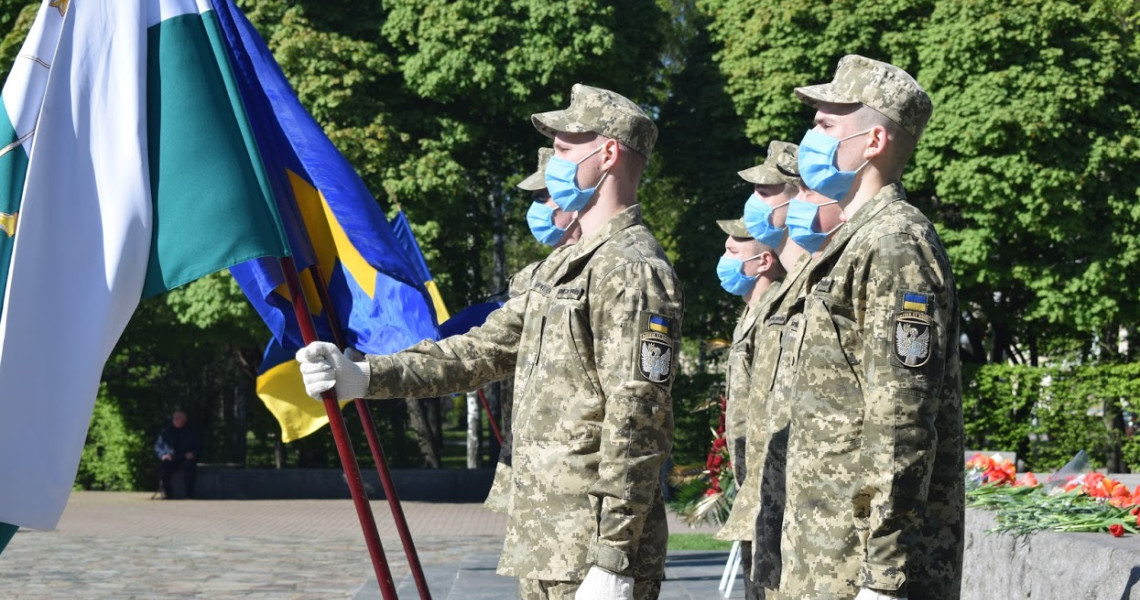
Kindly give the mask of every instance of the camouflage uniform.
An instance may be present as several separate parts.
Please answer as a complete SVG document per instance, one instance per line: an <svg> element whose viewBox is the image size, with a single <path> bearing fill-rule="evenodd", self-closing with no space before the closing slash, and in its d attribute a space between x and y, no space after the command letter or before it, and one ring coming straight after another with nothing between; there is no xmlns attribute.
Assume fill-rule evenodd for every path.
<svg viewBox="0 0 1140 600"><path fill-rule="evenodd" d="M752 518L746 516L755 512L757 496L746 483L754 467L748 463L748 436L753 422L762 418L765 400L752 394L751 382L754 375L762 373L767 351L760 340L764 314L770 309L772 300L779 296L781 281L774 281L759 300L747 307L735 329L727 363L726 376L727 399L726 408L726 436L732 456L734 476L738 484L738 490L728 519L715 537L722 540L752 541Z"/></svg>
<svg viewBox="0 0 1140 600"><path fill-rule="evenodd" d="M781 569L777 574L780 598L851 599L862 588L915 599L956 600L960 594L964 524L963 439L956 289L948 258L931 222L906 201L900 183L883 187L856 210L808 266L799 300L789 310L776 387L789 410L784 511L779 552ZM897 67L855 55L842 57L832 82L794 90L805 103L863 104L889 119L917 141L932 111L929 97L912 77ZM762 534L766 528L765 504L758 525Z"/></svg>
<svg viewBox="0 0 1140 600"><path fill-rule="evenodd" d="M749 541L753 539L755 515L759 507L758 486L745 484L749 474L758 472L759 462L753 460L763 446L763 426L765 419L767 389L753 389L751 384L754 377L765 378L771 376L775 366L773 353L775 349L770 343L760 342L762 324L784 295L780 290L783 281L773 281L770 287L742 316L735 331L726 374L728 397L726 416L726 435L729 442L738 490L729 518L717 535L717 539ZM743 180L754 185L795 185L799 183L795 144L773 140L769 145L766 158L762 163L738 172ZM739 219L734 221L717 221L723 231L735 237L752 237L744 221ZM775 254L777 248L761 245ZM744 573L750 574L750 559Z"/></svg>
<svg viewBox="0 0 1140 600"><path fill-rule="evenodd" d="M754 530L753 578L764 590L764 600L772 600L780 597L777 591L781 575L780 545L784 511L787 447L791 400L787 384L788 378L780 376L793 370L793 348L802 324L803 290L811 260L811 256L804 253L788 273L778 296L772 300L771 308L761 317L763 323L757 345L771 351L762 364L764 371L757 369L752 381L752 394L766 397L764 415L749 423L747 452L755 465L755 474L747 491L758 496L758 506L752 514Z"/></svg>
<svg viewBox="0 0 1140 600"><path fill-rule="evenodd" d="M661 580L668 534L658 472L672 447L673 419L670 389L675 373L683 307L682 288L665 254L641 220L640 206L633 206L612 217L600 230L574 245L557 248L533 273L526 292L513 298L489 316L485 324L464 334L436 342L425 341L394 355L368 357L371 371L367 397L428 396L471 389L514 373L513 474L506 536L498 570L499 574L550 581L581 581L592 564L643 583Z"/></svg>
<svg viewBox="0 0 1140 600"><path fill-rule="evenodd" d="M512 438L510 426L512 421L513 395L513 390L511 394L502 394L501 412L502 416L500 426L503 439L496 467L492 486L484 503L485 507L495 512L503 513L507 512L512 474ZM543 264L541 260L528 265L518 272L511 280L507 297L512 298L522 295L527 291L536 271Z"/></svg>
<svg viewBox="0 0 1140 600"><path fill-rule="evenodd" d="M513 381L504 381L501 397L501 427L502 442L491 489L484 503L485 507L495 512L507 513L512 475L512 437L510 428L513 404ZM538 150L536 170L517 184L518 188L531 192L545 190L545 166L553 155L553 149L544 147ZM538 261L525 267L511 279L507 297L512 298L526 293L535 272L543 261Z"/></svg>
<svg viewBox="0 0 1140 600"><path fill-rule="evenodd" d="M730 421L735 432L732 436L734 474L737 478L738 490L726 523L716 535L718 539L740 540L746 599L764 598L764 591L754 576L754 554L755 524L760 507L760 482L764 451L768 438L766 427L770 400L768 385L774 374L779 353L778 337L774 338L770 327L765 325L766 320L780 304L787 292L783 279L773 282L742 320L734 337L733 353L739 351L746 359L730 354L728 374ZM754 185L796 185L800 183L796 158L797 146L786 142L771 141L764 163L737 172L742 179ZM776 252L781 244L792 243L784 237L777 247L763 246ZM752 237L744 221L739 220L745 235ZM742 337L740 327L748 327L748 332ZM731 235L739 236L722 225L722 229ZM736 416L734 408L744 414Z"/></svg>
<svg viewBox="0 0 1140 600"><path fill-rule="evenodd" d="M790 598L849 599L864 587L918 599L950 600L959 598L963 543L963 444L960 369L958 358L959 316L955 287L947 255L931 223L906 201L900 185L886 186L843 226L813 263L806 281L802 328L791 350L795 368L790 372L791 421L787 463L786 507L783 521L781 594Z"/></svg>

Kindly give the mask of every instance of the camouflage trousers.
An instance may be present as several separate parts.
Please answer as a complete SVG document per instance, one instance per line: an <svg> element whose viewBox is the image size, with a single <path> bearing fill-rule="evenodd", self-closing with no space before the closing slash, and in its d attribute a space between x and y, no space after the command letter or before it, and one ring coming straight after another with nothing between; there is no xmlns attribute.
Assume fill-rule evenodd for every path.
<svg viewBox="0 0 1140 600"><path fill-rule="evenodd" d="M519 600L573 600L581 581L551 581L522 578L519 582ZM634 600L655 600L659 597L661 586L661 580L634 580Z"/></svg>
<svg viewBox="0 0 1140 600"><path fill-rule="evenodd" d="M764 589L752 576L753 564L752 553L753 543L745 541L741 543L741 565L743 573L743 582L746 600L765 600Z"/></svg>

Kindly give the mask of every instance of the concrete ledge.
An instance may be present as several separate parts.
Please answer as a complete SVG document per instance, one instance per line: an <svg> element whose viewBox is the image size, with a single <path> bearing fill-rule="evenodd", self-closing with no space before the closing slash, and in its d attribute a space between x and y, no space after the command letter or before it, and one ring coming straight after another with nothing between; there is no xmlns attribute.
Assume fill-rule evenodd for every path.
<svg viewBox="0 0 1140 600"><path fill-rule="evenodd" d="M197 496L201 499L346 499L351 497L342 469L255 469L203 464L198 467ZM494 469L399 469L391 471L393 483L401 500L439 502L482 502L490 491ZM370 499L381 499L385 498L376 469L362 467L362 478Z"/></svg>
<svg viewBox="0 0 1140 600"><path fill-rule="evenodd" d="M1065 533L1043 532L1023 537L985 532L996 525L995 514L979 509L968 509L966 515L966 530L962 600L980 600L1026 598L1037 600L1065 600L1084 599L1095 600L1140 599L1140 536L1114 537L1107 533Z"/></svg>

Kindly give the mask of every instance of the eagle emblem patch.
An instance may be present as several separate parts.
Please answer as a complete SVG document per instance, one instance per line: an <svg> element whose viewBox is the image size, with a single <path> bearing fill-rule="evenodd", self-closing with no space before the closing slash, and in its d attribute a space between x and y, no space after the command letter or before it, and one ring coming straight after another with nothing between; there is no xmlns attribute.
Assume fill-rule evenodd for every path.
<svg viewBox="0 0 1140 600"><path fill-rule="evenodd" d="M894 336L894 350L896 359L904 366L911 368L916 368L925 365L930 358L931 334L932 320L927 314L913 311L905 311L898 314L895 319Z"/></svg>
<svg viewBox="0 0 1140 600"><path fill-rule="evenodd" d="M672 334L673 324L670 319L657 315L650 314L643 316L641 332L637 340L637 349L635 353L635 369L642 378L653 383L664 383L668 381L672 373L673 348L674 344Z"/></svg>
<svg viewBox="0 0 1140 600"><path fill-rule="evenodd" d="M662 383L668 380L671 372L672 358L672 352L671 341L664 342L649 334L641 335L638 367L642 376L647 380L654 383Z"/></svg>

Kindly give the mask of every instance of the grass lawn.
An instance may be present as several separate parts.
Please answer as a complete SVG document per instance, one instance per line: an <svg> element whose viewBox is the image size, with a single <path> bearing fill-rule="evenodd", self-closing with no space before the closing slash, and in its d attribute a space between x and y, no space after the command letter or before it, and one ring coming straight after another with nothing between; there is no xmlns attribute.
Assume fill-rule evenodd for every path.
<svg viewBox="0 0 1140 600"><path fill-rule="evenodd" d="M731 549L732 541L723 541L714 539L712 534L702 533L692 533L690 534L670 534L668 540L668 550L722 550L727 551Z"/></svg>

